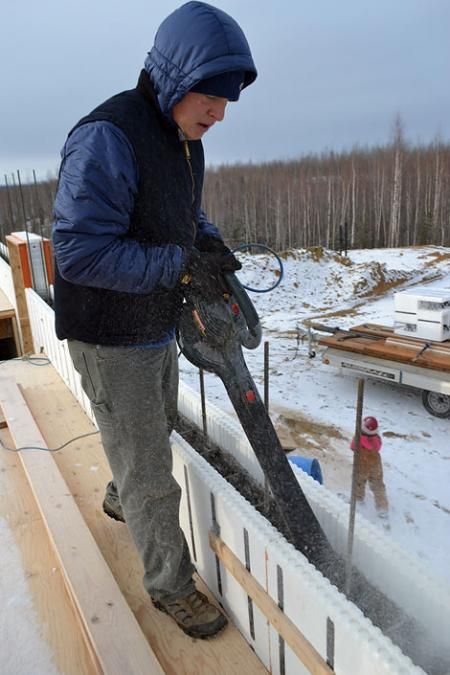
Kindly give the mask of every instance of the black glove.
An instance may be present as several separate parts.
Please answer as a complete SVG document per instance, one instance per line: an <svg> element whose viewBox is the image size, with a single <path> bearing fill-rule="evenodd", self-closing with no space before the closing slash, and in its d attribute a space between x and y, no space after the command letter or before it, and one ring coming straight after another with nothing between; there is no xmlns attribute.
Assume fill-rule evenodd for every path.
<svg viewBox="0 0 450 675"><path fill-rule="evenodd" d="M240 270L242 266L238 260L231 251L224 243L221 239L208 234L203 234L199 242L198 248L201 252L216 253L233 258L237 266L233 271Z"/></svg>
<svg viewBox="0 0 450 675"><path fill-rule="evenodd" d="M181 276L182 283L188 285L190 289L206 297L216 297L228 290L223 277L223 273L228 272L235 272L243 267L236 258L231 254L225 254L210 252L200 252L195 247L187 251L186 259Z"/></svg>
<svg viewBox="0 0 450 675"><path fill-rule="evenodd" d="M203 234L199 239L197 248L202 252L220 253L224 255L231 254L232 256L230 249L226 246L222 240L216 237L209 234Z"/></svg>

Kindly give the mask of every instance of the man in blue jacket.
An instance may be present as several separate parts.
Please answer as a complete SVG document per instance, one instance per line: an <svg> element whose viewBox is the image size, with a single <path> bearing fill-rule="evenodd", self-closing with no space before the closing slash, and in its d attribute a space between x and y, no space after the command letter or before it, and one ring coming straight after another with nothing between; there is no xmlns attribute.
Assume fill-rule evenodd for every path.
<svg viewBox="0 0 450 675"><path fill-rule="evenodd" d="M64 146L56 199L53 239L56 262L55 303L57 337L68 340L69 350L93 408L113 477L105 495L104 508L110 516L126 521L145 567L144 585L158 608L168 613L186 633L194 637L209 637L226 625L226 617L194 587L194 569L179 520L180 488L171 474L172 462L169 439L177 412L178 371L175 330L183 299L183 283L188 282L208 295L219 286L222 271L236 271L240 266L200 207L205 164L201 138L216 122L222 121L228 101L238 101L242 89L255 81L256 71L247 41L239 25L223 11L201 2L189 2L168 16L159 28L136 87L112 97L79 121L71 131Z"/></svg>

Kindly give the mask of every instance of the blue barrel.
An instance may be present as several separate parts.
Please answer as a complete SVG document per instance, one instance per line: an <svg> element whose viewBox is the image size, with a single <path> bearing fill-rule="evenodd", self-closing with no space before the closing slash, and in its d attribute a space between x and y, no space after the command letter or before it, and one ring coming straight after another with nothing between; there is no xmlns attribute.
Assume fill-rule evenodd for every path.
<svg viewBox="0 0 450 675"><path fill-rule="evenodd" d="M323 478L321 469L320 464L318 460L314 458L307 458L294 455L287 457L291 463L295 465L301 469L315 480L322 484L323 484Z"/></svg>

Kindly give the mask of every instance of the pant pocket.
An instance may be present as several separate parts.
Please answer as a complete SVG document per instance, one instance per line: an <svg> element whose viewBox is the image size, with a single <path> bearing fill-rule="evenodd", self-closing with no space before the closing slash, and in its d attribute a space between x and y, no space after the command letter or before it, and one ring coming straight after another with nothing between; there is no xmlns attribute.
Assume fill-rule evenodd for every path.
<svg viewBox="0 0 450 675"><path fill-rule="evenodd" d="M96 401L97 397L97 390L87 362L86 354L83 351L81 355L83 363L83 370L80 374L82 379L82 386L86 394L90 400L93 406L98 405Z"/></svg>
<svg viewBox="0 0 450 675"><path fill-rule="evenodd" d="M81 378L81 385L89 400L93 408L97 405L99 412L105 412L109 411L109 407L105 403L102 385L95 359L90 346L74 341L69 341L69 350L74 366ZM95 355L95 346L93 349Z"/></svg>

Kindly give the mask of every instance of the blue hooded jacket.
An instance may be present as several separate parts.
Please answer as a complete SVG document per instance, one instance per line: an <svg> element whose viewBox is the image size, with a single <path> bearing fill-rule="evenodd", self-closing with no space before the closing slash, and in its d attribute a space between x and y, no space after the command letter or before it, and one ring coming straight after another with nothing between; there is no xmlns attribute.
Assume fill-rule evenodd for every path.
<svg viewBox="0 0 450 675"><path fill-rule="evenodd" d="M147 294L158 287L169 289L176 287L184 261L184 251L179 245L146 246L131 237L127 237L139 183L138 167L132 146L123 131L113 123L102 120L82 124L70 134L62 151L62 160L54 211L53 244L59 274L70 283L128 293ZM162 22L144 66L152 82L162 113L173 126L172 108L198 81L229 71L245 71L243 87L253 82L257 74L246 38L237 23L223 11L204 3L193 1L181 6ZM217 228L209 222L203 211L199 208L197 240L205 233L221 238Z"/></svg>
<svg viewBox="0 0 450 675"><path fill-rule="evenodd" d="M154 45L145 62L145 68L153 82L162 112L171 119L171 112L175 104L198 82L225 72L244 71L243 89L256 79L257 73L251 55L249 46L244 34L234 19L221 10L203 2L192 1L185 4L171 14L163 21L156 34Z"/></svg>

